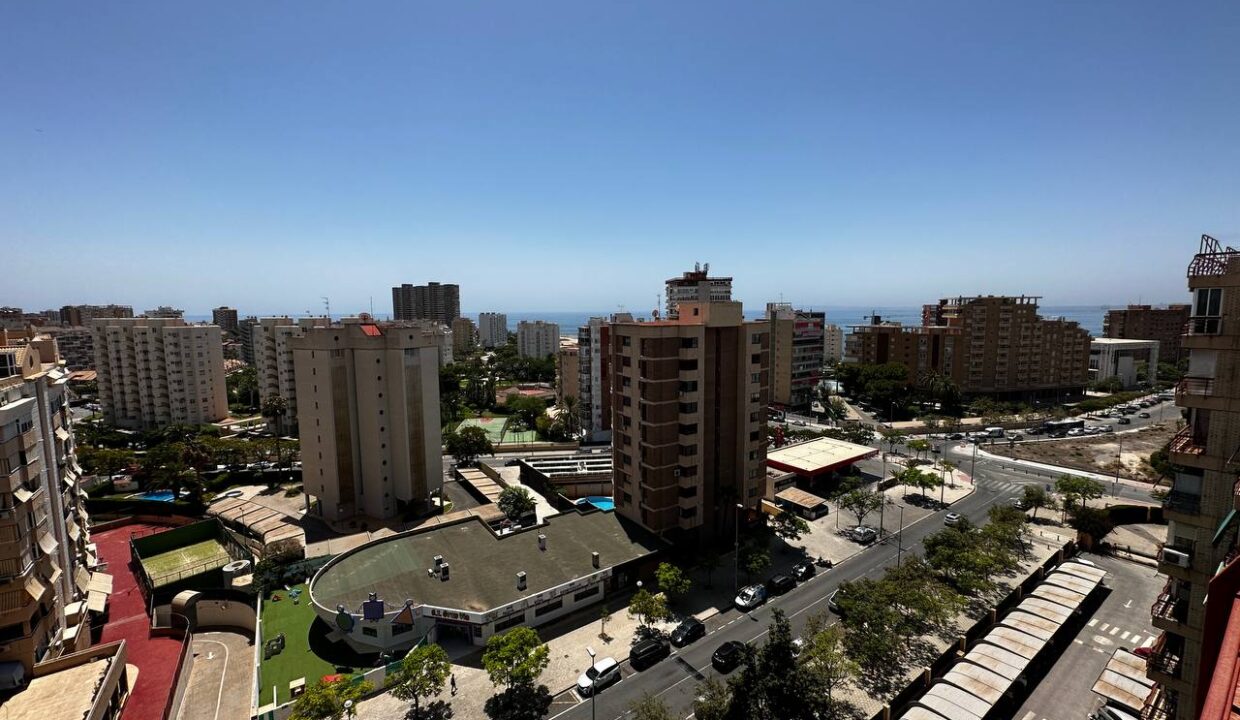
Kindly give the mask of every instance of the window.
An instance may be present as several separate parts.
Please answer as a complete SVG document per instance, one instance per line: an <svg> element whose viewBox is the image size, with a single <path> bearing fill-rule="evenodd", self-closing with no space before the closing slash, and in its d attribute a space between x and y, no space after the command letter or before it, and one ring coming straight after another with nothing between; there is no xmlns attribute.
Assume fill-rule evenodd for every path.
<svg viewBox="0 0 1240 720"><path fill-rule="evenodd" d="M621 336L621 345L624 347L631 347L631 337L627 336Z"/></svg>
<svg viewBox="0 0 1240 720"><path fill-rule="evenodd" d="M402 635L412 631L413 627L412 625L395 623L392 626L392 636Z"/></svg>
<svg viewBox="0 0 1240 720"><path fill-rule="evenodd" d="M693 456L697 454L697 450L696 446L688 446L681 445L679 448L679 456Z"/></svg>
<svg viewBox="0 0 1240 720"><path fill-rule="evenodd" d="M501 621L496 622L494 630L497 633L514 627L523 623L525 618L523 613L520 613Z"/></svg>
<svg viewBox="0 0 1240 720"><path fill-rule="evenodd" d="M679 403L678 410L681 413L685 414L696 413L698 409L698 402L693 402L683 403Z"/></svg>
<svg viewBox="0 0 1240 720"><path fill-rule="evenodd" d="M698 381L680 381L678 387L679 391L683 393L686 392L696 392L698 389Z"/></svg>
<svg viewBox="0 0 1240 720"><path fill-rule="evenodd" d="M593 596L599 594L600 590L600 585L596 585L576 593L573 597L574 602L580 602L580 601Z"/></svg>
<svg viewBox="0 0 1240 720"><path fill-rule="evenodd" d="M763 339L763 333L753 333L751 336L751 344L761 344Z"/></svg>
<svg viewBox="0 0 1240 720"><path fill-rule="evenodd" d="M623 356L621 363L622 367L630 367L632 363L631 362L631 357L627 356Z"/></svg>
<svg viewBox="0 0 1240 720"><path fill-rule="evenodd" d="M759 383L761 380L761 373L751 373L751 382L755 383Z"/></svg>
<svg viewBox="0 0 1240 720"><path fill-rule="evenodd" d="M695 359L690 359L688 360L680 360L679 365L679 371L694 371L698 369L698 361Z"/></svg>
<svg viewBox="0 0 1240 720"><path fill-rule="evenodd" d="M698 338L693 337L691 338L682 338L680 341L680 347L686 349L698 348Z"/></svg>
<svg viewBox="0 0 1240 720"><path fill-rule="evenodd" d="M1191 332L1195 334L1215 334L1221 331L1221 288L1201 288L1195 291Z"/></svg>
<svg viewBox="0 0 1240 720"><path fill-rule="evenodd" d="M558 610L563 607L563 599L558 599L558 600L535 609L535 617L539 617Z"/></svg>
<svg viewBox="0 0 1240 720"><path fill-rule="evenodd" d="M695 435L698 431L698 425L694 422L689 424L679 424L679 434L684 435Z"/></svg>
<svg viewBox="0 0 1240 720"><path fill-rule="evenodd" d="M761 360L761 356L759 352L751 355L751 364L760 364Z"/></svg>
<svg viewBox="0 0 1240 720"><path fill-rule="evenodd" d="M377 628L373 627L369 627L363 626L362 631L362 635L369 637L377 637Z"/></svg>
<svg viewBox="0 0 1240 720"><path fill-rule="evenodd" d="M696 497L698 493L697 486L692 486L688 487L680 487L678 493L680 498L689 498Z"/></svg>
<svg viewBox="0 0 1240 720"><path fill-rule="evenodd" d="M680 517L686 519L695 517L697 513L697 507L691 507L689 508L682 508L680 512Z"/></svg>

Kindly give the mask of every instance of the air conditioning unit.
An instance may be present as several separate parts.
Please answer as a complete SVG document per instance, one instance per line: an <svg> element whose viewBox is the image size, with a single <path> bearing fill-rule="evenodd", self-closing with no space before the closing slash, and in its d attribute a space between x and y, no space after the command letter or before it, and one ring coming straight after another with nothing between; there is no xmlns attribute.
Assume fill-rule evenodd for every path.
<svg viewBox="0 0 1240 720"><path fill-rule="evenodd" d="M1176 565L1183 568L1188 568L1190 565L1190 556L1186 553L1182 551L1169 548L1163 548L1161 555L1161 561L1165 563Z"/></svg>

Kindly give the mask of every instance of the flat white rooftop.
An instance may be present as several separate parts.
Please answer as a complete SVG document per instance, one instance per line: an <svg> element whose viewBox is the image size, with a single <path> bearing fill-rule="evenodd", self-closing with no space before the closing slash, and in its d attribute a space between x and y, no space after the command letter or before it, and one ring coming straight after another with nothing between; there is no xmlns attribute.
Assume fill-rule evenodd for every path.
<svg viewBox="0 0 1240 720"><path fill-rule="evenodd" d="M818 475L837 468L852 464L862 459L876 455L880 452L874 448L825 437L769 451L767 455L767 466L805 476Z"/></svg>

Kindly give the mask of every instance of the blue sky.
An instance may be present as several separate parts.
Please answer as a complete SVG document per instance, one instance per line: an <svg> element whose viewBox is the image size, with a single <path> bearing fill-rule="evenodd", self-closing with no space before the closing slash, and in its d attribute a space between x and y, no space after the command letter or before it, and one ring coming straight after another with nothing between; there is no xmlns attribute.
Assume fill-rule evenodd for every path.
<svg viewBox="0 0 1240 720"><path fill-rule="evenodd" d="M650 306L665 279L701 260L736 278L736 294L750 306L781 297L803 305L904 305L961 293L1032 293L1051 305L1175 301L1184 297L1184 269L1203 231L1240 246L1240 3L1096 2L447 2L118 3L10 2L0 6L0 224L6 269L0 302L33 309L73 302L171 303L196 313L228 303L247 313L300 312L331 296L333 310L389 309L393 283L459 282L465 309L576 310Z"/></svg>

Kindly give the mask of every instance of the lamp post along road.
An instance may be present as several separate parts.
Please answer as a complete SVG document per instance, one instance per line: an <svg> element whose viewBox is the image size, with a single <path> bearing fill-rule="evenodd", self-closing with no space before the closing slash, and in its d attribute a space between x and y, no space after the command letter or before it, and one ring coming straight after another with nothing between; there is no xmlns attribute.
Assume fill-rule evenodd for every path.
<svg viewBox="0 0 1240 720"><path fill-rule="evenodd" d="M739 526L740 512L745 508L741 503L736 503L735 521L734 526L734 592L739 591Z"/></svg>
<svg viewBox="0 0 1240 720"><path fill-rule="evenodd" d="M587 652L591 660L592 677L591 686L591 718L594 720L596 716L596 706L597 686L596 652L591 646L587 646Z"/></svg>

